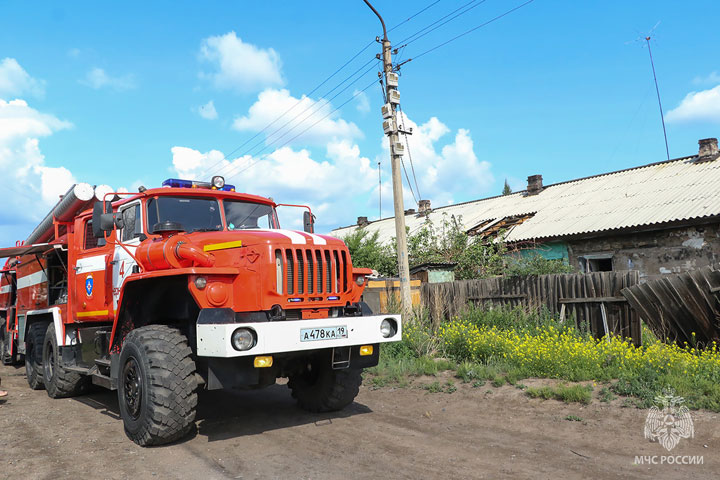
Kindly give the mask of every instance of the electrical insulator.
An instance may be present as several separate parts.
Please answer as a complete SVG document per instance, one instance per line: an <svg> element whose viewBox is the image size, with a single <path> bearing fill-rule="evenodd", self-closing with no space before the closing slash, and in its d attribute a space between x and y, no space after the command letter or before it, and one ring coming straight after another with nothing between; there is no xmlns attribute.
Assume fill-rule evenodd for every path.
<svg viewBox="0 0 720 480"><path fill-rule="evenodd" d="M388 88L389 87L397 87L398 83L399 77L397 73L396 73L391 72L386 75L386 80Z"/></svg>
<svg viewBox="0 0 720 480"><path fill-rule="evenodd" d="M381 107L382 116L384 119L391 118L393 113L393 110L391 104L387 103Z"/></svg>
<svg viewBox="0 0 720 480"><path fill-rule="evenodd" d="M398 90L390 90L388 93L388 99L389 103L394 104L399 104L400 102L400 94Z"/></svg>

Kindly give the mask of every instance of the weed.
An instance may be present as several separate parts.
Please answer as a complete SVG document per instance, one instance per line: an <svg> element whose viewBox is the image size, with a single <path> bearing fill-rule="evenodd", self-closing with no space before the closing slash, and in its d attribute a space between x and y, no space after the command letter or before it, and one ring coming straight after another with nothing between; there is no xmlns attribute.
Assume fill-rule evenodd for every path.
<svg viewBox="0 0 720 480"><path fill-rule="evenodd" d="M472 387L474 388L478 388L483 386L487 383L486 382L485 380L477 380L472 383Z"/></svg>
<svg viewBox="0 0 720 480"><path fill-rule="evenodd" d="M575 415L567 415L565 418L565 420L572 421L581 422L585 421L580 417Z"/></svg>
<svg viewBox="0 0 720 480"><path fill-rule="evenodd" d="M599 394L599 398L601 402L609 403L617 397L613 394L609 388L605 387L604 387L600 390Z"/></svg>
<svg viewBox="0 0 720 480"><path fill-rule="evenodd" d="M500 387L506 384L506 378L500 375L498 375L493 378L492 377L492 382L491 382L494 387Z"/></svg>
<svg viewBox="0 0 720 480"><path fill-rule="evenodd" d="M443 387L441 385L439 381L435 381L434 383L428 384L423 385L422 388L426 390L430 393L439 393L443 391Z"/></svg>
<svg viewBox="0 0 720 480"><path fill-rule="evenodd" d="M554 387L545 386L541 387L528 387L525 391L527 395L533 398L554 399L562 401L566 403L577 403L590 404L592 398L591 393L592 389L588 386L578 385L569 385L561 384Z"/></svg>

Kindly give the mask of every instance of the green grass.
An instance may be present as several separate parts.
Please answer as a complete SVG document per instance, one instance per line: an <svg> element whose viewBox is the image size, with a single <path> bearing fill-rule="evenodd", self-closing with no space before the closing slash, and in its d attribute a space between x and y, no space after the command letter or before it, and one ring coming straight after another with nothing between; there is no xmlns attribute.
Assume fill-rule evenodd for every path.
<svg viewBox="0 0 720 480"><path fill-rule="evenodd" d="M604 387L600 390L599 394L599 398L601 402L608 403L617 398L608 387Z"/></svg>
<svg viewBox="0 0 720 480"><path fill-rule="evenodd" d="M552 399L563 401L566 403L580 403L587 404L591 403L592 397L592 387L580 385L571 385L561 384L554 387L547 386L539 387L529 387L525 390L525 394L533 398Z"/></svg>
<svg viewBox="0 0 720 480"><path fill-rule="evenodd" d="M443 388L439 381L436 381L429 384L426 384L422 386L423 389L428 391L430 393L439 393L443 391Z"/></svg>
<svg viewBox="0 0 720 480"><path fill-rule="evenodd" d="M637 349L614 338L606 354L602 349L605 343L592 340L582 328L576 328L572 317L561 324L546 312L526 313L522 309L470 307L467 312L444 323L437 330L431 323L426 311L418 310L403 324L403 341L382 346L379 366L367 370L366 384L373 388L410 386L416 377L437 376L442 372L450 371L461 382L477 389L488 384L497 387L508 384L518 386L525 378L553 378L567 382L594 381L603 383L597 397L599 401L608 403L623 396L623 406L631 405L644 409L652 405L657 395L668 389L685 398L688 408L720 411L720 354L701 357L699 348L688 347L679 350L660 341L646 326L642 326L643 348ZM586 403L590 401L584 387L576 386L575 391L564 391L527 389L529 395L541 398L556 398L562 401ZM440 391L458 389L440 385ZM543 353L545 345L555 350ZM628 356L631 349L636 356ZM563 355L567 350L573 355Z"/></svg>
<svg viewBox="0 0 720 480"><path fill-rule="evenodd" d="M567 415L565 418L565 420L570 421L582 422L584 421L583 418L580 417L575 415Z"/></svg>

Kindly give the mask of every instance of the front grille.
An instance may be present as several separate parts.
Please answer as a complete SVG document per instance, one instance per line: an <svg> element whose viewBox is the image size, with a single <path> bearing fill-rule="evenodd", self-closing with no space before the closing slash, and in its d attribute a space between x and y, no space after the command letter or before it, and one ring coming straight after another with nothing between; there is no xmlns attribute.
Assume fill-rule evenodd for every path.
<svg viewBox="0 0 720 480"><path fill-rule="evenodd" d="M342 293L350 290L349 279L352 275L348 272L351 266L347 252L341 250L306 248L275 250L277 274L277 292L281 294L294 295L308 295Z"/></svg>

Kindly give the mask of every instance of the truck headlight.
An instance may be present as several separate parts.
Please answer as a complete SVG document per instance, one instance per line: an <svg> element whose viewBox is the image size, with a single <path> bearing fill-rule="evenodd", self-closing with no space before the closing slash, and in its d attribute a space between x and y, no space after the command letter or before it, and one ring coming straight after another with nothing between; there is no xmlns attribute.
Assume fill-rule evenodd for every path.
<svg viewBox="0 0 720 480"><path fill-rule="evenodd" d="M391 318L387 318L382 320L380 327L380 332L384 338L388 338L394 336L397 332L397 324L395 320Z"/></svg>
<svg viewBox="0 0 720 480"><path fill-rule="evenodd" d="M363 276L358 276L355 281L358 286L363 286L365 282L365 277Z"/></svg>
<svg viewBox="0 0 720 480"><path fill-rule="evenodd" d="M255 346L256 340L256 334L252 329L248 328L237 328L233 333L231 339L232 346L237 350L242 351L248 350Z"/></svg>

